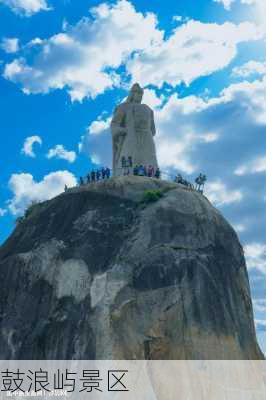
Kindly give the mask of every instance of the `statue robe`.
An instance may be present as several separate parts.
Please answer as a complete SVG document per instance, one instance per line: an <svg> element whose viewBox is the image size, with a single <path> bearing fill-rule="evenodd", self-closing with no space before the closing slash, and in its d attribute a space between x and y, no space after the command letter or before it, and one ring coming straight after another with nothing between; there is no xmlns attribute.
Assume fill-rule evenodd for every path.
<svg viewBox="0 0 266 400"><path fill-rule="evenodd" d="M153 111L146 104L125 102L118 106L115 110L111 124L111 128L113 143L113 173L115 177L123 174L122 165L122 158L132 157L133 166L138 165L148 166L151 165L156 169L158 166L155 145L153 137L156 134ZM126 133L124 136L120 134L121 129L125 129Z"/></svg>

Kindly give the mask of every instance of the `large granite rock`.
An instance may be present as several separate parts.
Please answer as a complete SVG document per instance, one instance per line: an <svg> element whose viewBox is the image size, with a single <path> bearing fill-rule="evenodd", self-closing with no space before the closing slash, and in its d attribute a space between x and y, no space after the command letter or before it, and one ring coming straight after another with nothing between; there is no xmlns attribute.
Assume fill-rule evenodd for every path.
<svg viewBox="0 0 266 400"><path fill-rule="evenodd" d="M27 218L19 224L14 232L0 250L1 308L0 359L259 359L263 357L256 340L248 277L242 248L236 234L230 225L205 197L180 185L141 177L121 177L79 188L74 188L51 200L33 207ZM141 202L147 190L159 190L164 196L154 202Z"/></svg>

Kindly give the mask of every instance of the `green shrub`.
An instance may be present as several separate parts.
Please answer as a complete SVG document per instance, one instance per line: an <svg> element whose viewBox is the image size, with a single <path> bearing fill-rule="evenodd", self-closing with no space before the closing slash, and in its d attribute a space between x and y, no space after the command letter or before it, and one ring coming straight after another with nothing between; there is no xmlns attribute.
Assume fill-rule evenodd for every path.
<svg viewBox="0 0 266 400"><path fill-rule="evenodd" d="M155 202L159 200L159 199L163 197L163 192L160 190L148 190L146 191L145 191L143 196L142 203L146 204Z"/></svg>

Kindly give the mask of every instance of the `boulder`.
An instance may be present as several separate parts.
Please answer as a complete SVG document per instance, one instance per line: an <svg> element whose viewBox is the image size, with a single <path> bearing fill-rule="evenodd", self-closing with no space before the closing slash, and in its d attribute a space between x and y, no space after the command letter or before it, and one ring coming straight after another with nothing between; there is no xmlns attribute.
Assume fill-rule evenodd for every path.
<svg viewBox="0 0 266 400"><path fill-rule="evenodd" d="M116 178L71 189L55 198L31 207L26 217L21 220L13 233L0 249L1 306L0 359L263 359L262 354L256 340L248 276L242 247L234 230L217 209L202 195L181 185L151 178L129 176Z"/></svg>

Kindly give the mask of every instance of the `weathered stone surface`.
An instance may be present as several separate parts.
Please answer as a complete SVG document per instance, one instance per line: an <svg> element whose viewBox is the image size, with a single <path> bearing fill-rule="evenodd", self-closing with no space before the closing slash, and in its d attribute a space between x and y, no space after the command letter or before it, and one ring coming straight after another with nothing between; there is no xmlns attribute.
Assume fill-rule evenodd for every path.
<svg viewBox="0 0 266 400"><path fill-rule="evenodd" d="M263 357L256 340L248 277L242 248L234 230L205 197L180 185L141 177L121 177L79 188L75 188L53 199L35 207L26 220L20 224L0 250L0 276L1 280L0 309L1 316L0 359L248 359L258 359ZM145 190L159 190L165 194L155 203L141 204Z"/></svg>

